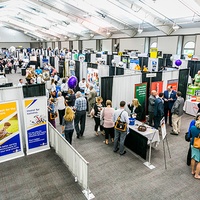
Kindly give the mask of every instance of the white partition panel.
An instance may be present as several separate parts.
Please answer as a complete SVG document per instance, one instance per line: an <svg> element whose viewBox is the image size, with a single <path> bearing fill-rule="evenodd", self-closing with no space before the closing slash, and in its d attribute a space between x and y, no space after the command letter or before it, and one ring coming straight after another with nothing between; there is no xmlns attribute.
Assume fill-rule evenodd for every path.
<svg viewBox="0 0 200 200"><path fill-rule="evenodd" d="M171 71L164 71L162 75L163 85L163 90L166 90L167 88L167 81L170 80L178 79L179 77L179 70L175 70Z"/></svg>
<svg viewBox="0 0 200 200"><path fill-rule="evenodd" d="M136 75L122 76L117 76L113 78L113 86L112 101L113 107L116 108L116 107L119 108L119 105L120 101L124 100L127 103L131 102L134 97L135 84L138 84L142 82L142 78L141 74L134 74ZM127 110L128 112L128 109Z"/></svg>
<svg viewBox="0 0 200 200"><path fill-rule="evenodd" d="M91 199L87 196L91 196L91 192L89 190L89 163L73 148L57 130L49 123L49 134L50 142L51 146L55 149L56 152L64 162L75 178L75 181L79 181L77 182L85 189L87 197L87 199Z"/></svg>

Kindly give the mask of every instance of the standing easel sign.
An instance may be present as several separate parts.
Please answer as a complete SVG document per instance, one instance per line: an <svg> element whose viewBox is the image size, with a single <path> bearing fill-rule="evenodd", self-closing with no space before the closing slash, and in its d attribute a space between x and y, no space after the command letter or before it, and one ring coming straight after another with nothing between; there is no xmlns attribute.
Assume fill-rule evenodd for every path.
<svg viewBox="0 0 200 200"><path fill-rule="evenodd" d="M163 147L164 157L165 169L167 169L166 160L165 148L165 144L164 141L166 141L167 149L168 147L169 156L171 159L171 156L168 143L167 137L166 126L165 122L165 118L163 117L160 122L161 130L162 139L163 143Z"/></svg>
<svg viewBox="0 0 200 200"><path fill-rule="evenodd" d="M161 120L160 124L161 126L162 141L163 140L164 140L167 134L166 129L165 119L164 116Z"/></svg>

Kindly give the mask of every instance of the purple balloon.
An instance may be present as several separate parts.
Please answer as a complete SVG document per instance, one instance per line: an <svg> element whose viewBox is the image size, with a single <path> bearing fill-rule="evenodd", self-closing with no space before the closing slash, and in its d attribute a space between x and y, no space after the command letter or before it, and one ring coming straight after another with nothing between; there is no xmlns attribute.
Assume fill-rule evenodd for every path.
<svg viewBox="0 0 200 200"><path fill-rule="evenodd" d="M178 60L175 61L176 66L180 66L182 63L182 61L178 59Z"/></svg>
<svg viewBox="0 0 200 200"><path fill-rule="evenodd" d="M68 80L68 86L70 89L74 89L77 85L78 82L77 77L73 76L71 76Z"/></svg>

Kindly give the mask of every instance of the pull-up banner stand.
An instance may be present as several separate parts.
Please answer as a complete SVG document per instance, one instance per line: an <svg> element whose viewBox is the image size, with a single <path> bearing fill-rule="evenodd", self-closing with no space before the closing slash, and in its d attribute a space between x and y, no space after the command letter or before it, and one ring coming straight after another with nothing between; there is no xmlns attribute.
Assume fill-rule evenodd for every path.
<svg viewBox="0 0 200 200"><path fill-rule="evenodd" d="M49 143L48 132L47 127L48 129L47 122L48 121L47 114L47 101L46 97L42 96L43 97L30 98L24 99L24 106L25 134L27 151L27 155L33 154L39 152L50 149L49 148Z"/></svg>
<svg viewBox="0 0 200 200"><path fill-rule="evenodd" d="M24 156L23 150L21 133L20 118L18 113L19 111L18 103L17 101L13 101L7 102L9 101L5 102L1 102L0 105L0 163L3 162Z"/></svg>

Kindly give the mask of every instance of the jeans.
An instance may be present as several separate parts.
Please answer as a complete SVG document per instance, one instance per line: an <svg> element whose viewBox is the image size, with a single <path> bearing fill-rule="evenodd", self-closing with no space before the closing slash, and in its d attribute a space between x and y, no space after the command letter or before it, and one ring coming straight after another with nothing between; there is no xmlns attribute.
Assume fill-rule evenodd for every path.
<svg viewBox="0 0 200 200"><path fill-rule="evenodd" d="M153 125L154 113L155 112L149 112L149 125L152 126Z"/></svg>
<svg viewBox="0 0 200 200"><path fill-rule="evenodd" d="M72 143L72 138L74 130L74 129L70 130L65 130L64 132L66 141L67 140L71 145Z"/></svg>
<svg viewBox="0 0 200 200"><path fill-rule="evenodd" d="M169 124L172 125L172 116L171 109L167 108L164 109L165 120L165 124L167 124L168 113L169 111Z"/></svg>
<svg viewBox="0 0 200 200"><path fill-rule="evenodd" d="M80 137L78 136L83 136L83 135L85 128L86 115L86 111L76 111L74 123L75 128L77 136ZM80 122L80 126L79 128L79 124Z"/></svg>
<svg viewBox="0 0 200 200"><path fill-rule="evenodd" d="M160 122L162 118L161 116L155 116L154 119L154 128L157 129L158 129L159 125L160 127Z"/></svg>
<svg viewBox="0 0 200 200"><path fill-rule="evenodd" d="M114 148L113 150L114 152L117 151L118 145L118 141L120 137L119 146L120 144L119 149L120 154L123 154L124 152L124 144L127 133L128 132L123 132L115 129L115 133L114 144Z"/></svg>

